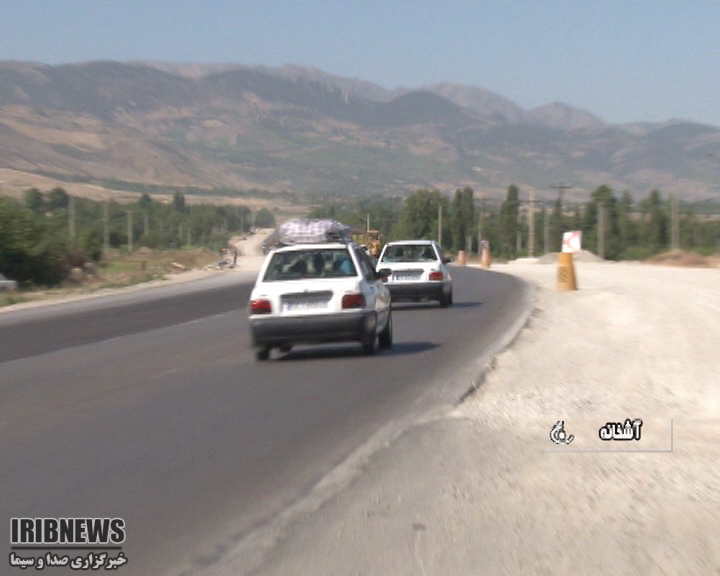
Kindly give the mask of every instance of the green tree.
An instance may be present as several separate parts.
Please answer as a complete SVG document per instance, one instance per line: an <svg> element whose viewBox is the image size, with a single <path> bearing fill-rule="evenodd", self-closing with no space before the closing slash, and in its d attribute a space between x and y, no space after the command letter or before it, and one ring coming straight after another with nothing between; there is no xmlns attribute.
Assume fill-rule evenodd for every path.
<svg viewBox="0 0 720 576"><path fill-rule="evenodd" d="M452 240L452 246L454 250L463 250L465 247L465 239L466 235L465 220L463 213L463 205L462 190L458 188L455 192L451 207L451 217L449 223L451 228Z"/></svg>
<svg viewBox="0 0 720 576"><path fill-rule="evenodd" d="M9 199L0 198L0 272L20 282L29 282L41 285L56 285L64 279L68 272L68 247L66 235L45 225L45 221L25 206Z"/></svg>
<svg viewBox="0 0 720 576"><path fill-rule="evenodd" d="M180 191L176 191L173 196L173 203L174 209L178 212L185 212L186 205L184 196Z"/></svg>
<svg viewBox="0 0 720 576"><path fill-rule="evenodd" d="M600 222L599 213L602 208L604 211L603 229L604 239L604 257L607 259L616 259L624 249L621 240L619 221L619 212L618 203L611 188L606 185L602 185L591 193L591 199L588 209L593 215L594 220L592 229L586 243L594 251L598 246L598 240L600 232L599 226Z"/></svg>
<svg viewBox="0 0 720 576"><path fill-rule="evenodd" d="M470 237L471 241L471 249L472 247L472 237L476 228L476 221L474 199L474 192L471 187L466 187L462 190L461 199L461 205L464 231L462 248L465 249L467 237Z"/></svg>
<svg viewBox="0 0 720 576"><path fill-rule="evenodd" d="M50 211L53 211L59 209L67 209L69 204L69 197L65 190L61 187L57 187L48 192L47 202L47 206Z"/></svg>
<svg viewBox="0 0 720 576"><path fill-rule="evenodd" d="M274 228L276 224L275 217L271 211L266 208L262 208L256 213L255 218L255 227L260 228Z"/></svg>
<svg viewBox="0 0 720 576"><path fill-rule="evenodd" d="M443 238L439 240L442 245L447 246L451 245L452 239L450 226L448 222L450 218L449 206L446 198L437 190L420 189L406 197L405 206L399 224L393 229L393 238L399 232L403 233L398 239L437 239L439 207L442 206L443 218Z"/></svg>
<svg viewBox="0 0 720 576"><path fill-rule="evenodd" d="M669 219L663 205L662 197L659 190L655 189L651 191L647 200L648 212L648 225L646 231L646 240L653 249L659 249L667 246L668 242L668 229Z"/></svg>
<svg viewBox="0 0 720 576"><path fill-rule="evenodd" d="M562 241L562 235L565 229L562 202L559 195L551 212L549 224L550 228L550 252L560 252Z"/></svg>
<svg viewBox="0 0 720 576"><path fill-rule="evenodd" d="M519 229L518 216L519 218L519 191L516 185L510 185L508 188L506 198L501 207L500 216L500 244L498 247L501 254L506 257L511 258L516 256L516 248L517 236Z"/></svg>
<svg viewBox="0 0 720 576"><path fill-rule="evenodd" d="M45 212L46 206L45 198L41 192L36 188L33 187L27 190L24 194L24 202L26 206L36 214L41 214Z"/></svg>
<svg viewBox="0 0 720 576"><path fill-rule="evenodd" d="M623 193L618 206L618 217L619 241L622 252L637 244L637 231L633 216L634 201L630 192L626 190Z"/></svg>
<svg viewBox="0 0 720 576"><path fill-rule="evenodd" d="M687 247L696 247L698 244L697 240L698 236L697 231L699 227L699 223L692 207L688 207L681 213L680 228L680 245Z"/></svg>

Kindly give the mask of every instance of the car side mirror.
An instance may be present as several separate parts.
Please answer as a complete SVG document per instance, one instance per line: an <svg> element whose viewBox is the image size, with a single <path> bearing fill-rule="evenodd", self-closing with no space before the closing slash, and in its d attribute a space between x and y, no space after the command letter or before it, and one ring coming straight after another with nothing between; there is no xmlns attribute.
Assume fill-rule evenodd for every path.
<svg viewBox="0 0 720 576"><path fill-rule="evenodd" d="M389 269L385 268L378 271L377 274L378 279L385 281L392 275L392 271Z"/></svg>
<svg viewBox="0 0 720 576"><path fill-rule="evenodd" d="M446 257L443 259L443 263L447 264L453 261L452 258L448 257Z"/></svg>

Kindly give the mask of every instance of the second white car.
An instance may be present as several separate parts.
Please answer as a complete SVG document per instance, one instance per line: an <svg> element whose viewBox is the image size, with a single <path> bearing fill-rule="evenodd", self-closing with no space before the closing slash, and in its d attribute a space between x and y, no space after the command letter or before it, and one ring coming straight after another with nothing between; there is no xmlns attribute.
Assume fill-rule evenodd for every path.
<svg viewBox="0 0 720 576"><path fill-rule="evenodd" d="M453 302L453 290L452 277L446 265L451 261L436 242L431 240L418 240L416 241L392 241L384 246L377 263L377 271L387 278L386 285L390 292L393 301L413 301L430 300L438 301L441 307L451 306Z"/></svg>

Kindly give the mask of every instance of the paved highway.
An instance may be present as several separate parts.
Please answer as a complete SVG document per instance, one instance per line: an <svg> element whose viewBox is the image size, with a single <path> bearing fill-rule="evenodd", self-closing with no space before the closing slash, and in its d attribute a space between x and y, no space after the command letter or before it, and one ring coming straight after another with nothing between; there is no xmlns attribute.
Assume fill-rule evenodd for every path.
<svg viewBox="0 0 720 576"><path fill-rule="evenodd" d="M528 289L512 276L455 268L455 306L444 310L432 305L401 305L394 311L395 347L377 356L365 358L355 344L300 349L268 363L256 364L250 349L245 307L251 286L246 275L224 276L224 280L138 292L133 295L0 315L0 550L8 557L10 517L122 517L128 522L124 551L130 562L119 573L140 576L196 574L225 554L239 540L308 493L316 483L387 422L456 400L469 383L452 378L459 368L489 348L524 311L520 304Z"/></svg>

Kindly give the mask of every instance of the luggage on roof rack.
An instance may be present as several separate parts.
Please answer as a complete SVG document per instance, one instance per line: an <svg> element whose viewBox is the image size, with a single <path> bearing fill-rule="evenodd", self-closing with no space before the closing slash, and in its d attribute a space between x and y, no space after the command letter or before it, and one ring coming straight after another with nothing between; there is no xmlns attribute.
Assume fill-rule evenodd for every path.
<svg viewBox="0 0 720 576"><path fill-rule="evenodd" d="M334 220L305 219L307 220L290 220L280 225L277 230L280 242L285 245L307 244L331 242L351 242L352 240L350 227Z"/></svg>

